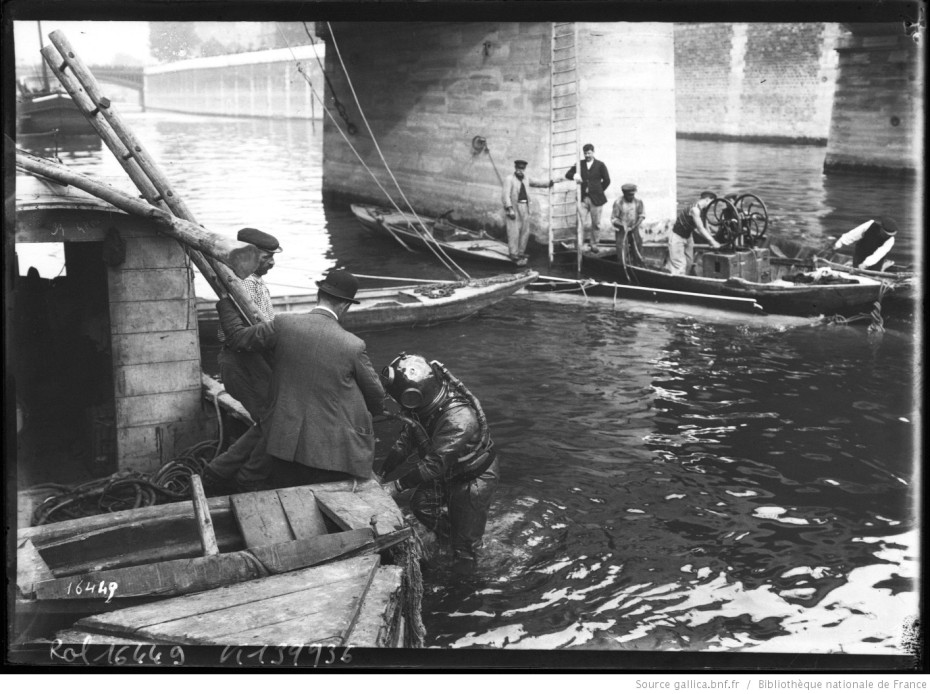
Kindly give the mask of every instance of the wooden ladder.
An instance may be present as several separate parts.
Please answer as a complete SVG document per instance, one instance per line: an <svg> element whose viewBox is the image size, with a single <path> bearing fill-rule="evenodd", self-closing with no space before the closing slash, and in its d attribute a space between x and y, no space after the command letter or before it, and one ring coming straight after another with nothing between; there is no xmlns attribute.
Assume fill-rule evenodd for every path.
<svg viewBox="0 0 930 694"><path fill-rule="evenodd" d="M580 101L576 54L577 32L575 23L552 23L551 59L550 64L551 105L550 110L550 171L552 176L558 178L573 165L577 165L581 158L578 138ZM579 213L580 201L580 185L570 187L551 187L549 194L549 265L568 260L565 256L573 256L580 273L583 238L582 218ZM556 250L555 240L570 238L573 234L576 238L576 250Z"/></svg>

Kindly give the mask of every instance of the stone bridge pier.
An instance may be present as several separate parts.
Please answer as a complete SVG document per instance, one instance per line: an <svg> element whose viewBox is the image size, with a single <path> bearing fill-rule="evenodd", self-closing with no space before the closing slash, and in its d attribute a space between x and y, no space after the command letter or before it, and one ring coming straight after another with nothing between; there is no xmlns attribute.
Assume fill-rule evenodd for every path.
<svg viewBox="0 0 930 694"><path fill-rule="evenodd" d="M923 109L923 65L921 59L921 48L915 38L906 34L901 22L864 24L843 24L844 33L836 47L839 57L837 78L824 171L843 171L881 172L912 175L922 168L924 120Z"/></svg>
<svg viewBox="0 0 930 694"><path fill-rule="evenodd" d="M583 143L594 143L596 157L607 164L612 182L606 194L610 206L625 182L637 183L649 221L673 217L676 203L674 36L672 23L582 23L554 25L548 22L493 22L375 23L345 22L332 24L332 36L319 24L316 32L327 41L326 70L336 96L327 88L326 103L346 138L329 119L325 119L323 188L326 198L390 204L352 149L356 150L390 196L407 210L377 150L415 210L432 216L454 208L452 219L474 227L502 230L504 223L500 186L518 158L529 161L529 177L560 180L553 193L531 188L534 235L545 244L550 227L549 204L557 192L572 196L575 185L563 178ZM563 135L557 122L575 92L579 97L574 134ZM487 149L473 145L477 136L485 140ZM574 55L576 60L559 62L566 55ZM572 42L572 50L564 49L565 39ZM356 106L353 89L362 108Z"/></svg>

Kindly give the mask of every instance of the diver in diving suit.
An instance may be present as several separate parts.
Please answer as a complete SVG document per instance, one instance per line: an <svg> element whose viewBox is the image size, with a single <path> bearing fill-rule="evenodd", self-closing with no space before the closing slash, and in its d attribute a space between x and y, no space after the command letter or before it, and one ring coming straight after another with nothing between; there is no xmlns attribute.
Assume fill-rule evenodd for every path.
<svg viewBox="0 0 930 694"><path fill-rule="evenodd" d="M382 480L395 475L395 480L384 485L392 495L415 488L409 503L416 518L443 540L451 543L453 558L452 570L459 574L473 574L477 565L477 553L485 529L491 496L499 480L499 467L485 417L478 400L439 361L428 362L423 356L401 353L381 373L382 385L404 410L398 418L406 423L381 468Z"/></svg>

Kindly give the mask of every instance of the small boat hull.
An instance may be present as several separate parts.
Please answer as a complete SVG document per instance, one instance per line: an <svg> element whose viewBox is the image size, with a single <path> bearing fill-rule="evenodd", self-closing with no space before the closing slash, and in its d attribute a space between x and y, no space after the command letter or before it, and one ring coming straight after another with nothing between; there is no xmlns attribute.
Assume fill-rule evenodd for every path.
<svg viewBox="0 0 930 694"><path fill-rule="evenodd" d="M616 253L587 253L583 255L583 271L598 279L659 289L706 295L751 299L758 303L766 313L805 316L848 314L870 308L881 295L881 282L865 277L856 278L840 273L848 282L825 284L789 282L786 274L778 274L777 266L773 265L774 280L767 282L756 282L737 277L727 278L706 277L695 275L675 275L650 267L638 267L617 262ZM658 256L659 250L646 247L646 256ZM700 267L701 251L697 249L695 266Z"/></svg>
<svg viewBox="0 0 930 694"><path fill-rule="evenodd" d="M494 238L485 231L475 231L451 223L420 215L419 219L428 229L433 239L426 237L422 232L416 218L384 208L366 205L351 205L353 213L365 229L381 237L393 238L412 248L429 251L438 246L450 257L456 259L514 266L514 261L510 258L507 243Z"/></svg>
<svg viewBox="0 0 930 694"><path fill-rule="evenodd" d="M17 104L18 132L22 134L35 135L55 132L66 135L94 135L95 132L69 95L59 92L51 92L42 94L33 94L20 98Z"/></svg>
<svg viewBox="0 0 930 694"><path fill-rule="evenodd" d="M421 327L454 320L462 320L524 288L538 277L538 272L527 272L457 282L359 290L355 298L361 302L349 310L343 320L344 328L356 332L363 332L408 327ZM201 340L207 342L215 339L219 324L213 301L201 299L198 303L198 318ZM309 312L316 304L316 294L272 298L276 311Z"/></svg>

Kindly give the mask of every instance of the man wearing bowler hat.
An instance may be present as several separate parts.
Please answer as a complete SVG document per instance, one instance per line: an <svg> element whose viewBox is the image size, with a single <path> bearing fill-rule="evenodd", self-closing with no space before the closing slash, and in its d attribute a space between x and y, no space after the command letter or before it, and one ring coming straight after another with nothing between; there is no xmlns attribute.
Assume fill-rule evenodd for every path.
<svg viewBox="0 0 930 694"><path fill-rule="evenodd" d="M260 418L267 401L271 380L271 368L265 354L232 349L227 343L226 336L221 326L217 335L222 346L218 356L220 376L225 390L245 407L254 424L222 454L213 460L204 472L204 483L208 492L223 492L237 470L248 460L261 437ZM258 265L252 275L241 281L258 311L261 321L271 321L275 315L269 291L263 278L275 263L275 255L282 251L277 238L258 229L244 228L237 233L237 240L256 246L261 252Z"/></svg>
<svg viewBox="0 0 930 694"><path fill-rule="evenodd" d="M526 249L529 237L530 202L526 186L548 188L555 184L552 179L544 180L533 180L526 178L527 161L523 160L514 160L514 173L508 175L504 182L502 192L502 202L505 209L509 258L519 267L525 266L527 262Z"/></svg>
<svg viewBox="0 0 930 694"><path fill-rule="evenodd" d="M335 269L318 283L317 306L307 314L286 313L276 316L273 321L246 326L230 301L225 299L216 303L222 325L231 348L253 352L272 351L273 357L270 402L261 417L261 439L249 459L234 475L238 491L251 491L346 479L371 477L374 452L373 414L382 413L385 392L367 354L365 342L342 327L340 322L352 305L356 304L357 278L346 270Z"/></svg>
<svg viewBox="0 0 930 694"><path fill-rule="evenodd" d="M834 250L855 244L853 252L853 267L865 270L879 271L888 265L893 264L889 261L882 262L894 245L897 228L896 221L889 217L883 217L875 219L871 219L840 236L833 246Z"/></svg>

